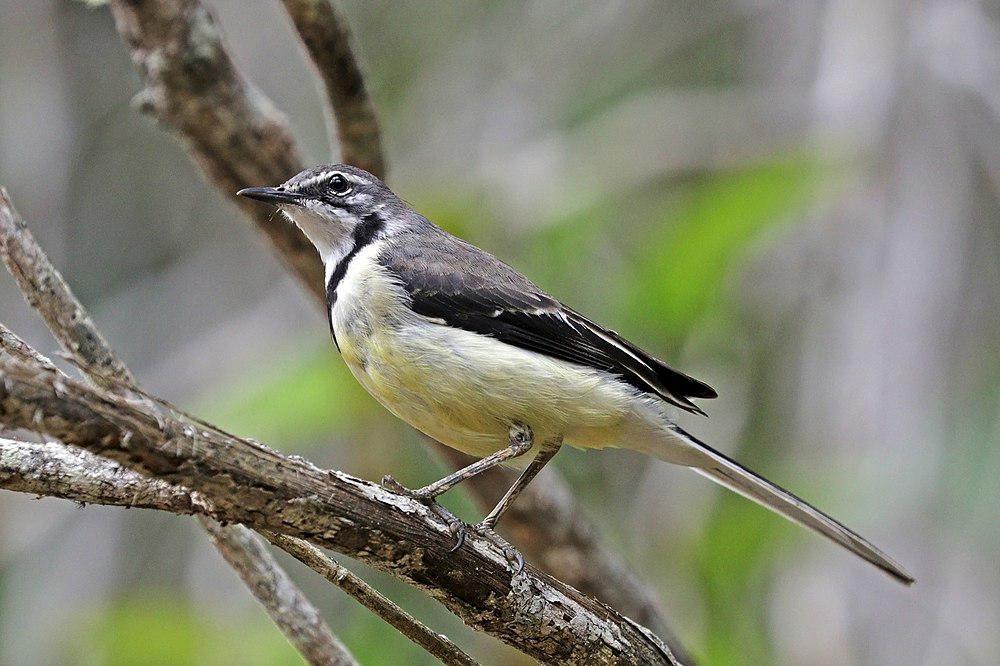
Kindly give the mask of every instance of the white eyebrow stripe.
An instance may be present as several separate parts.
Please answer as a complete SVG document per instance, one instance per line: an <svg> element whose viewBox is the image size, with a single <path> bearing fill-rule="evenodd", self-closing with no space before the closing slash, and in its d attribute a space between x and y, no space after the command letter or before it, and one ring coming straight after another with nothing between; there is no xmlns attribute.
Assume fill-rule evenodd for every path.
<svg viewBox="0 0 1000 666"><path fill-rule="evenodd" d="M311 187L330 180L335 176L340 175L346 178L348 177L341 172L333 170L324 172L296 184L289 186L289 189L293 191L299 191L305 188Z"/></svg>

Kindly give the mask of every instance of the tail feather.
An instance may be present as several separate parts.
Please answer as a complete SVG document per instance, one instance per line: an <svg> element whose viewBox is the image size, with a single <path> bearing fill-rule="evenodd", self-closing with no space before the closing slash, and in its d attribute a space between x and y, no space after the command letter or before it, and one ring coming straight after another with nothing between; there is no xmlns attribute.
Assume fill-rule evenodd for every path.
<svg viewBox="0 0 1000 666"><path fill-rule="evenodd" d="M871 543L838 521L789 492L753 472L689 434L677 426L672 426L671 430L674 435L690 444L700 452L699 460L690 466L697 472L792 521L812 529L879 568L903 584L910 585L916 580L901 566Z"/></svg>

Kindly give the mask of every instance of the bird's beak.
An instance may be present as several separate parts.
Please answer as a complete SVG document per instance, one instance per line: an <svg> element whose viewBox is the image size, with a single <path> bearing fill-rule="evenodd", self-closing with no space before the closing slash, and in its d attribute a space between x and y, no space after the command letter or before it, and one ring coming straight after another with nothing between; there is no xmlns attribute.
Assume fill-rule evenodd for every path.
<svg viewBox="0 0 1000 666"><path fill-rule="evenodd" d="M250 187L238 191L237 195L261 201L278 204L295 204L300 202L302 198L300 194L287 191L281 188L267 187Z"/></svg>

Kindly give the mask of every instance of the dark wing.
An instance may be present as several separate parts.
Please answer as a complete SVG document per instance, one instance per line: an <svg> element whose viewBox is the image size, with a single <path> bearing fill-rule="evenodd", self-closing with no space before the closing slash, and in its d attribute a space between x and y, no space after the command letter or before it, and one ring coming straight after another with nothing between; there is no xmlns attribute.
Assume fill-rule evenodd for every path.
<svg viewBox="0 0 1000 666"><path fill-rule="evenodd" d="M671 368L622 338L615 332L602 327L548 296L518 272L481 250L435 228L434 233L399 236L378 260L398 279L412 299L412 307L418 314L443 321L450 326L492 337L511 345L614 374L642 391L653 394L687 411L704 414L689 398L714 398L718 395L711 387Z"/></svg>

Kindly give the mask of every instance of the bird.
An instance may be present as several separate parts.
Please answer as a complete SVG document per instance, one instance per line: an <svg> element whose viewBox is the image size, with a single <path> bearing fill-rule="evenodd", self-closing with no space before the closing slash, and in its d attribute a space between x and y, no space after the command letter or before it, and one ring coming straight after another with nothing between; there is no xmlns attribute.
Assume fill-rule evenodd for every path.
<svg viewBox="0 0 1000 666"><path fill-rule="evenodd" d="M690 469L763 506L826 537L905 584L914 583L913 576L873 544L827 514L686 432L675 421L676 410L705 414L693 400L716 398L717 392L707 384L677 370L546 293L518 271L487 252L443 230L408 205L374 174L347 164L326 164L303 170L280 185L244 188L237 195L271 204L300 229L316 249L324 265L328 321L334 343L354 377L383 407L427 436L477 458L474 463L422 488L409 490L387 475L383 481L388 487L434 505L435 497L476 474L534 452L534 456L500 502L475 528L482 534L491 534L502 514L564 444L583 449L626 448ZM445 515L460 547L465 537L464 524L445 511Z"/></svg>

